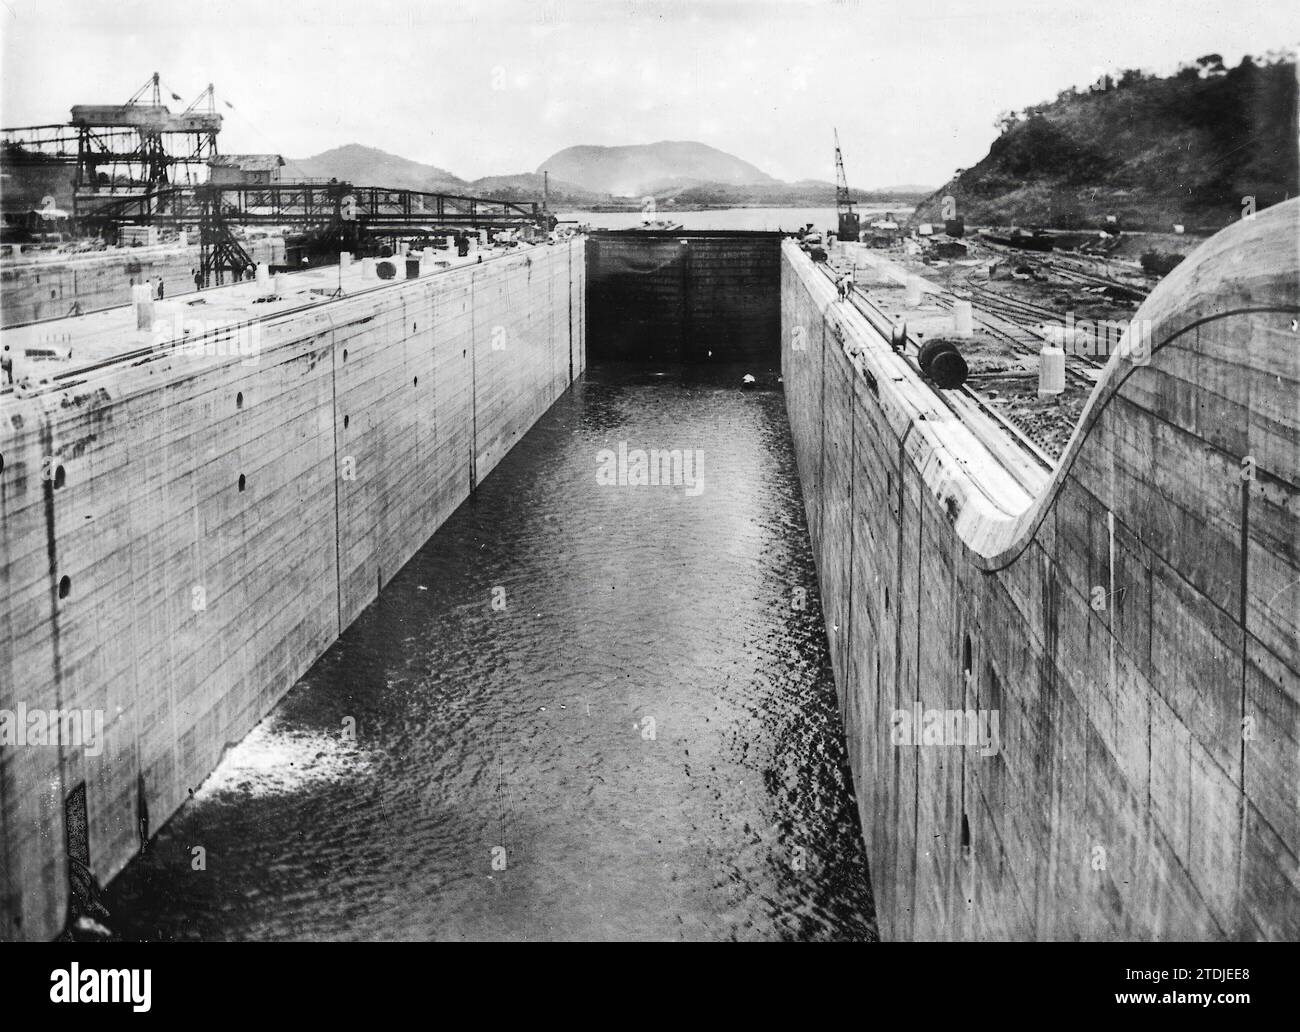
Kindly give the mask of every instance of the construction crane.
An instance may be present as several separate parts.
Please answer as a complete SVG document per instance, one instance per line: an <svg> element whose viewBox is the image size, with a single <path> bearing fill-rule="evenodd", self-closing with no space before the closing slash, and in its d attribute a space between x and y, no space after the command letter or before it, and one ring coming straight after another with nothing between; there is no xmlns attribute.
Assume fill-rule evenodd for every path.
<svg viewBox="0 0 1300 1032"><path fill-rule="evenodd" d="M222 120L213 107L211 85L182 115L173 115L163 103L162 85L156 72L123 104L74 104L68 123L3 129L0 134L6 197L3 211L35 207L38 200L48 195L79 219L95 216L125 197L144 197L169 187L179 178L192 185L205 179L207 164L218 154L217 139ZM206 96L208 111L198 110Z"/></svg>
<svg viewBox="0 0 1300 1032"><path fill-rule="evenodd" d="M161 107L161 87L159 73L155 71L150 78L131 97L127 102L127 106L137 105L147 92L152 91L152 107Z"/></svg>
<svg viewBox="0 0 1300 1032"><path fill-rule="evenodd" d="M177 116L162 103L164 96L182 100L153 73L125 104L73 106L69 123L0 129L0 170L5 178L0 213L8 225L12 213L22 222L43 211L70 209L81 230L112 235L128 224L199 229L201 281L221 283L224 273L246 274L254 263L240 243L239 227L260 226L293 228L312 246L325 241L324 251L364 253L386 238L431 236L476 229L511 230L544 235L558 224L549 209L549 176L544 176L543 202L480 198L337 182L212 182L205 173L218 152L216 139L223 119L217 112L212 83Z"/></svg>
<svg viewBox="0 0 1300 1032"><path fill-rule="evenodd" d="M836 202L838 218L838 239L858 242L860 233L860 215L854 212L844 167L837 129L835 131Z"/></svg>

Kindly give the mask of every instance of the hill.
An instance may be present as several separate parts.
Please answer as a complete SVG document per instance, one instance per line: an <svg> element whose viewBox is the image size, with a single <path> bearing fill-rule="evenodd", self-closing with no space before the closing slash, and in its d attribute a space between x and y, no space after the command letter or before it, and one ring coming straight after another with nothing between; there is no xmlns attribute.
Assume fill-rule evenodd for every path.
<svg viewBox="0 0 1300 1032"><path fill-rule="evenodd" d="M499 175L480 178L469 183L466 189L471 195L479 197L529 201L542 201L544 193L549 192L550 202L553 207L558 204L576 206L601 202L608 198L551 176L549 182L549 191L544 188L543 177L540 173L521 173L513 175Z"/></svg>
<svg viewBox="0 0 1300 1032"><path fill-rule="evenodd" d="M594 193L633 196L648 194L663 195L675 189L710 184L742 185L775 184L776 180L748 162L702 143L687 141L664 141L652 144L608 147L598 146L575 146L559 151L538 166L538 171L548 170L553 177L569 182Z"/></svg>
<svg viewBox="0 0 1300 1032"><path fill-rule="evenodd" d="M359 144L349 144L320 153L310 158L287 159L282 174L284 178L335 179L363 186L374 185L432 192L466 192L467 183L448 171Z"/></svg>
<svg viewBox="0 0 1300 1032"><path fill-rule="evenodd" d="M627 147L570 147L544 162L538 172L487 176L469 182L448 171L353 142L307 158L285 159L284 179L336 179L350 183L526 201L543 200L543 168L550 172L549 191L552 206L639 209L642 196L651 195L661 202L672 199L683 208L723 205L826 206L834 205L834 184L820 180L783 183L736 157L700 143L667 143ZM928 192L928 188L902 188L879 191L853 190L854 200L866 202L874 200L914 203ZM600 189L562 173L565 168L600 182L621 182L620 190Z"/></svg>
<svg viewBox="0 0 1300 1032"><path fill-rule="evenodd" d="M913 222L939 221L943 196L951 194L967 223L1036 225L1061 228L1095 228L1106 224L1107 215L1115 215L1122 227L1168 230L1174 222L1199 230L1213 231L1241 217L1244 197L1254 197L1258 209L1297 194L1295 65L1281 60L1257 63L1249 57L1230 70L1212 53L1164 78L1130 70L1083 91L1067 88L1053 101L1002 117L1002 132L981 161L926 198L913 216Z"/></svg>
<svg viewBox="0 0 1300 1032"><path fill-rule="evenodd" d="M809 180L792 183L777 182L772 184L736 185L712 183L688 186L656 195L657 201L672 197L679 206L715 206L719 205L736 206L834 207L836 203L836 189L833 183ZM854 188L849 193L855 203L897 203L903 205L915 204L929 192L926 187L910 193L891 191L868 191Z"/></svg>

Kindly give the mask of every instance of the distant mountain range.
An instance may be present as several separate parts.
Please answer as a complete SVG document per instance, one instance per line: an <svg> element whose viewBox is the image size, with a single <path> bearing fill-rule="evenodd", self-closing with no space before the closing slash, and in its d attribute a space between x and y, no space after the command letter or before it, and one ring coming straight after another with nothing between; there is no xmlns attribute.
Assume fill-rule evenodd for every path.
<svg viewBox="0 0 1300 1032"><path fill-rule="evenodd" d="M281 175L285 178L318 179L326 180L333 178L359 185L374 185L430 192L462 192L468 183L446 170L414 161L373 148L354 143L332 149L309 158L287 159Z"/></svg>
<svg viewBox="0 0 1300 1032"><path fill-rule="evenodd" d="M524 200L540 200L543 195L543 171L549 173L549 194L552 206L638 205L643 196L654 196L657 202L671 202L680 207L753 204L758 205L822 206L835 204L835 189L833 183L811 179L790 183L777 180L748 162L700 142L666 141L661 143L620 147L577 146L564 149L540 164L537 171L464 180L449 171L358 144L348 144L307 158L285 159L284 178L336 179L357 184ZM874 191L853 190L854 200L902 201L920 199L931 187L907 186Z"/></svg>
<svg viewBox="0 0 1300 1032"><path fill-rule="evenodd" d="M559 151L537 167L594 192L619 196L660 195L676 190L709 184L724 185L772 185L778 181L748 162L702 143L686 141L663 141L658 143L627 146L575 146Z"/></svg>

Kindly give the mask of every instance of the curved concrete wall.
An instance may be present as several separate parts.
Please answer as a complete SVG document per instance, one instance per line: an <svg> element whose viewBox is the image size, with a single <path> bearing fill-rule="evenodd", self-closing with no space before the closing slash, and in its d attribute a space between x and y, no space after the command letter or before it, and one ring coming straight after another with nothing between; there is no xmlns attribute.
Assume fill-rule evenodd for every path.
<svg viewBox="0 0 1300 1032"><path fill-rule="evenodd" d="M84 783L89 876L103 885L140 848L142 820L154 831L213 770L227 744L238 741L336 638L585 366L583 241L579 238L263 319L257 364L159 350L142 361L111 363L31 396L0 395L0 709L85 709L105 714L103 753L44 745L0 746L0 938L48 938L63 929L76 846L65 832L65 802ZM64 468L63 480L41 477L46 459Z"/></svg>
<svg viewBox="0 0 1300 1032"><path fill-rule="evenodd" d="M1135 316L1150 326L1150 349L1113 357L1053 478L1009 505L996 484L1007 473L796 249L784 246L782 369L883 935L895 938L1294 938L1300 934L1300 336L1300 202L1292 200L1218 234L1168 277ZM977 738L941 731L929 711L973 712ZM925 733L905 734L918 705Z"/></svg>

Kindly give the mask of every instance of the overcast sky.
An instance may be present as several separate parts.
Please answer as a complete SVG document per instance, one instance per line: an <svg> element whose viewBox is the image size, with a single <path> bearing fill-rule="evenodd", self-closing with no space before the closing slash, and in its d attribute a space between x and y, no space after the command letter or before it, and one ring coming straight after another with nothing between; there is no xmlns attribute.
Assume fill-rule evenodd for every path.
<svg viewBox="0 0 1300 1032"><path fill-rule="evenodd" d="M445 168L465 178L533 170L553 152L570 145L699 140L740 156L781 179L833 178L832 127L838 127L852 184L867 187L910 183L936 185L986 153L996 112L1050 99L1063 87L1086 84L1104 69L1134 66L1163 71L1213 50L1229 61L1300 42L1297 0L1089 0L971 0L480 0L476 3L400 0L0 0L0 109L5 127L65 121L72 103L121 103L154 72L187 102L213 81L226 119L218 145L224 152L271 151L298 158L355 141Z"/></svg>

